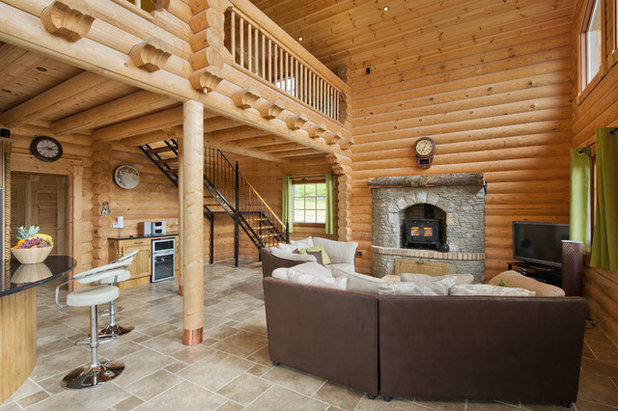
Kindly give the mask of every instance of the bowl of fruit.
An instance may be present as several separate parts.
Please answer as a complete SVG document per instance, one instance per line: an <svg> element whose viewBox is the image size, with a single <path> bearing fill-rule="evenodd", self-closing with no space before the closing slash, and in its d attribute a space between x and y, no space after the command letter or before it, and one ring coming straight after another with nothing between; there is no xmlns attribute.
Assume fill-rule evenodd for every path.
<svg viewBox="0 0 618 411"><path fill-rule="evenodd" d="M18 228L17 238L19 240L15 246L10 249L12 253L21 264L37 264L43 262L51 252L53 248L53 240L50 235L39 233L40 228L37 226L32 226L28 229L21 227Z"/></svg>

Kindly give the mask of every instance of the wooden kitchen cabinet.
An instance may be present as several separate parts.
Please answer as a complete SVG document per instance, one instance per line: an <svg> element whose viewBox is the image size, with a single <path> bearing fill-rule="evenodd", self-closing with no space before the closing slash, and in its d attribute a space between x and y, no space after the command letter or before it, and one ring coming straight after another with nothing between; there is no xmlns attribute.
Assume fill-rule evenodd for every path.
<svg viewBox="0 0 618 411"><path fill-rule="evenodd" d="M129 268L132 277L129 280L119 283L119 288L122 289L130 287L149 283L151 274L151 238L139 238L137 239L109 239L109 255L110 261L135 250L139 251L135 256L133 262Z"/></svg>

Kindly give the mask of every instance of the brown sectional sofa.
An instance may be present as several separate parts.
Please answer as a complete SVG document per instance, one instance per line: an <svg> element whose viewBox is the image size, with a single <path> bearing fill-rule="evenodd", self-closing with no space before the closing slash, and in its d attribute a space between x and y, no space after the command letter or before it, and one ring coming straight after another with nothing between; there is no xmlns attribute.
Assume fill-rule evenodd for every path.
<svg viewBox="0 0 618 411"><path fill-rule="evenodd" d="M587 304L582 297L454 297L382 295L329 289L297 284L268 277L263 279L270 354L272 360L368 393L371 397L380 392L387 401L393 396L428 398L439 398L569 403L576 401Z"/></svg>

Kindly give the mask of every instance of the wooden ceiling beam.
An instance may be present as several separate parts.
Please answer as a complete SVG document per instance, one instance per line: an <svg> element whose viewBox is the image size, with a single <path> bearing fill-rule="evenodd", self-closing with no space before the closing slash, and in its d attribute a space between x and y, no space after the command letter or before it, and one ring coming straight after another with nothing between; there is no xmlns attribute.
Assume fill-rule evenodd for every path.
<svg viewBox="0 0 618 411"><path fill-rule="evenodd" d="M183 110L182 106L178 106L155 113L130 120L117 124L97 129L92 134L92 138L97 140L108 141L120 140L129 137L146 134L155 131L176 126L183 123Z"/></svg>
<svg viewBox="0 0 618 411"><path fill-rule="evenodd" d="M50 107L57 103L81 92L85 89L90 89L99 86L109 79L89 72L84 72L42 93L19 105L0 114L0 122L6 126L12 126L22 124L36 115L40 111Z"/></svg>
<svg viewBox="0 0 618 411"><path fill-rule="evenodd" d="M148 91L141 90L126 96L53 122L51 125L51 130L58 134L65 134L94 129L100 127L137 116L146 112L166 107L176 103L165 96L152 93Z"/></svg>
<svg viewBox="0 0 618 411"><path fill-rule="evenodd" d="M212 133L213 138L215 138L219 141L231 142L233 141L240 140L253 137L260 137L273 134L267 131L256 129L250 126L241 126L233 129L217 131Z"/></svg>

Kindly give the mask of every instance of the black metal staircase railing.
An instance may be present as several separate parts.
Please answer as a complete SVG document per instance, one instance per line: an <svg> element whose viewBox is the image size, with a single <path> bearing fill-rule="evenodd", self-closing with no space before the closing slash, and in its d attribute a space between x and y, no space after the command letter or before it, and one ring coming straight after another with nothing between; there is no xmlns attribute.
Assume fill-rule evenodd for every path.
<svg viewBox="0 0 618 411"><path fill-rule="evenodd" d="M205 148L204 187L209 195L205 195L204 216L210 220L210 262L213 263L214 213L227 213L234 221L234 256L236 265L238 265L238 258L239 232L241 227L254 245L259 248L275 245L281 242L289 242L286 226L248 181L239 173L238 164L233 165L219 149ZM149 145L143 145L139 147L163 173L176 185L178 185L178 144L176 140L165 140L163 146L154 148Z"/></svg>

